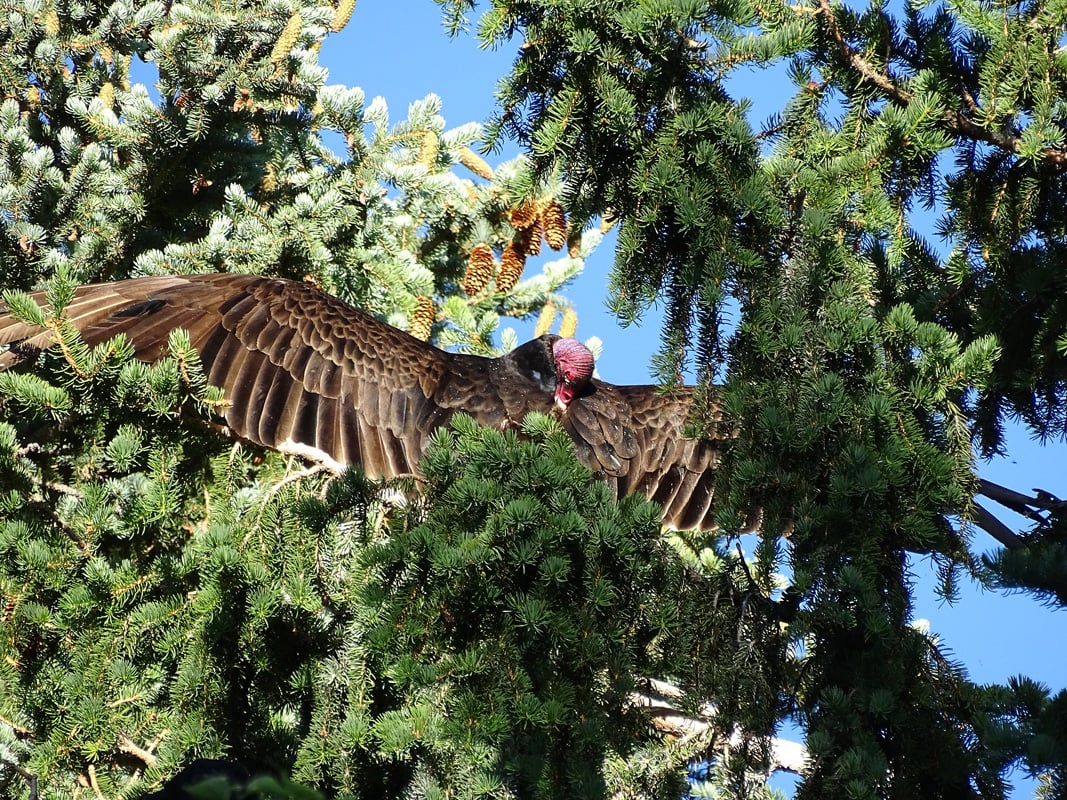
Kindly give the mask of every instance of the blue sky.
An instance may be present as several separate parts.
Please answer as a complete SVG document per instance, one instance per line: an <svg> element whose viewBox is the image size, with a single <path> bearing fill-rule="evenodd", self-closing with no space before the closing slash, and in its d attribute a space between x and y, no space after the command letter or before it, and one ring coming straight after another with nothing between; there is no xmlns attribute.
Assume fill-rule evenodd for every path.
<svg viewBox="0 0 1067 800"><path fill-rule="evenodd" d="M437 6L430 0L359 0L347 29L325 41L320 60L330 71L329 82L363 88L369 100L380 95L387 101L393 121L405 119L408 104L434 92L442 98L447 128L487 118L494 108L493 91L496 80L507 72L519 43L494 51L480 50L471 36L449 41L443 31ZM980 590L965 579L960 599L950 607L935 596L928 563L917 559L914 568L917 583L915 617L926 618L954 657L965 664L972 678L980 682L1005 681L1009 676L1024 673L1059 690L1067 683L1067 612L1049 610L1028 596L997 594ZM617 383L648 383L651 357L658 347L659 323L654 310L640 327L620 328L606 307L606 278L612 259L610 242L605 242L589 261L584 272L565 292L579 311L579 337L600 336L606 348L597 366L602 378ZM1037 486L1060 496L1067 495L1062 443L1043 448L1031 441L1025 430L1013 429L1009 442L1011 456L980 465L983 477L1025 492ZM735 96L753 99L755 127L791 90L780 77L751 73L734 84ZM995 550L995 542L979 531L974 540L979 550ZM518 151L514 147L489 157L492 164L513 156Z"/></svg>

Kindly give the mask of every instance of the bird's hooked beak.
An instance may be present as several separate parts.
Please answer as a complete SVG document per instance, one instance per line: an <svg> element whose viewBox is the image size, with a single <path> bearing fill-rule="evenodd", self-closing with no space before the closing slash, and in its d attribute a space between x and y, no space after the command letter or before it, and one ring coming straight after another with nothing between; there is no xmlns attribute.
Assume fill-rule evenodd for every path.
<svg viewBox="0 0 1067 800"><path fill-rule="evenodd" d="M564 409L572 402L577 393L577 389L573 378L569 378L565 376L560 376L557 380L555 395L555 400L557 407Z"/></svg>

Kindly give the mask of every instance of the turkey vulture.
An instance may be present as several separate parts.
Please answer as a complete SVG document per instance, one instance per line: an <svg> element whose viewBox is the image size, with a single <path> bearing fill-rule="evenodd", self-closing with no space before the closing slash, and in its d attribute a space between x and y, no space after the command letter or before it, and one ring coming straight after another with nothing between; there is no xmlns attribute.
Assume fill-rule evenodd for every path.
<svg viewBox="0 0 1067 800"><path fill-rule="evenodd" d="M442 351L382 322L303 282L240 274L147 277L80 287L64 312L91 346L125 333L142 361L160 358L173 328L187 329L210 383L222 388L229 403L224 417L230 435L286 453L310 458L336 469L357 462L370 477L389 478L413 472L433 430L447 423L455 412L465 412L482 424L501 429L518 425L530 410L553 414L574 439L579 458L621 495L640 491L664 507L664 523L679 530L714 527L712 504L714 473L721 454L715 439L684 439L682 431L692 403L692 388L663 391L655 386L615 386L592 378L592 356L580 342L544 334L495 359ZM17 321L0 306L0 362L0 371L52 344L53 333ZM42 291L30 295L43 307Z"/></svg>

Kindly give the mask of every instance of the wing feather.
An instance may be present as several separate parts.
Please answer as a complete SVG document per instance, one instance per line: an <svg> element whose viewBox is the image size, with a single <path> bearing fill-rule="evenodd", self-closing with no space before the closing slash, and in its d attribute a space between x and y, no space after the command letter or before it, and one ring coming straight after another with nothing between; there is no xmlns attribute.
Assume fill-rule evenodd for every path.
<svg viewBox="0 0 1067 800"><path fill-rule="evenodd" d="M227 365L226 381L230 384L224 387L230 404L227 414L227 420L231 427L255 441L259 411L270 385L270 376L263 371L266 359L262 353L241 348L235 351L233 361Z"/></svg>
<svg viewBox="0 0 1067 800"><path fill-rule="evenodd" d="M676 465L672 465L669 469L660 472L655 481L650 487L653 491L651 498L663 507L665 513L669 513L672 504L680 486L682 470Z"/></svg>
<svg viewBox="0 0 1067 800"><path fill-rule="evenodd" d="M313 441L316 448L320 451L327 454L339 463L343 463L344 454L338 451L335 440L340 423L338 419L339 411L338 404L335 399L319 394L319 398L315 437Z"/></svg>
<svg viewBox="0 0 1067 800"><path fill-rule="evenodd" d="M251 294L241 291L220 306L221 318L221 323L227 330L240 336L239 330L248 316L256 309L258 302Z"/></svg>
<svg viewBox="0 0 1067 800"><path fill-rule="evenodd" d="M363 438L361 434L360 416L356 402L351 396L346 395L341 398L340 406L342 415L341 432L341 446L340 451L344 459L344 463L360 462L365 472L369 471L366 461L363 456Z"/></svg>
<svg viewBox="0 0 1067 800"><path fill-rule="evenodd" d="M713 505L715 474L715 469L709 469L700 474L697 482L690 492L686 502L682 508L676 510L672 509L670 517L673 521L674 527L680 530L686 530L707 527L713 522Z"/></svg>
<svg viewBox="0 0 1067 800"><path fill-rule="evenodd" d="M272 364L272 378L268 391L258 412L257 431L261 440L276 436L290 404L294 399L298 399L302 390L300 385L291 380L282 370Z"/></svg>
<svg viewBox="0 0 1067 800"><path fill-rule="evenodd" d="M217 353L212 357L208 357L202 351L201 359L208 382L224 389L226 393L226 399L232 404L233 399L232 393L238 374L232 370L237 359L243 357L244 348L237 339L225 332L219 341ZM211 336L212 343L217 339L221 330Z"/></svg>
<svg viewBox="0 0 1067 800"><path fill-rule="evenodd" d="M370 475L390 475L386 471L386 461L382 446L382 441L377 429L370 424L364 416L360 415L358 421L361 460L364 470Z"/></svg>
<svg viewBox="0 0 1067 800"><path fill-rule="evenodd" d="M598 413L603 419L621 420L621 430L633 440L619 440L618 451L631 454L625 469L615 474L617 491L621 495L639 491L663 506L665 524L678 529L714 529L713 489L715 472L721 460L719 442L715 438L693 439L685 437L684 431L693 403L692 387L680 387L666 391L654 386L614 386L594 381L590 395L578 399L574 403L595 402L599 407L613 406L613 411ZM602 423L600 431L614 434L615 428Z"/></svg>
<svg viewBox="0 0 1067 800"><path fill-rule="evenodd" d="M195 320L182 309L163 309L151 314L151 324L139 329L137 336L132 339L136 357L145 361L156 361L165 353L169 339L170 333L177 328L195 324Z"/></svg>
<svg viewBox="0 0 1067 800"><path fill-rule="evenodd" d="M300 445L310 448L315 447L318 410L320 395L302 389L297 408L293 416L290 426L287 430L280 428L275 437L278 441L277 446L285 452L291 452L294 446Z"/></svg>
<svg viewBox="0 0 1067 800"><path fill-rule="evenodd" d="M275 324L276 333L273 338L263 341L262 337L258 345L267 354L270 361L283 369L288 369L285 363L290 352L301 349L300 343L296 339L296 333L293 329Z"/></svg>

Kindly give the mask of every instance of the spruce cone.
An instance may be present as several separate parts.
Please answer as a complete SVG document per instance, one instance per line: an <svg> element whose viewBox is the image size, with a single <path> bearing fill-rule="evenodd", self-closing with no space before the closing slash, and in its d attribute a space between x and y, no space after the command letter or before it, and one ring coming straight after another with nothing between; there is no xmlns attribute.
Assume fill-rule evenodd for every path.
<svg viewBox="0 0 1067 800"><path fill-rule="evenodd" d="M435 316L435 308L432 300L426 296L417 296L415 306L410 318L409 333L415 338L425 341L429 339Z"/></svg>
<svg viewBox="0 0 1067 800"><path fill-rule="evenodd" d="M520 206L509 209L508 213L511 224L518 230L526 229L532 226L537 220L540 215L538 204L532 201L528 201Z"/></svg>
<svg viewBox="0 0 1067 800"><path fill-rule="evenodd" d="M341 31L348 23L353 13L356 4L356 0L341 0L338 4L330 24L330 30L336 33Z"/></svg>
<svg viewBox="0 0 1067 800"><path fill-rule="evenodd" d="M423 133L418 160L419 164L428 168L432 166L436 161L439 150L439 140L437 134L431 130L427 130Z"/></svg>
<svg viewBox="0 0 1067 800"><path fill-rule="evenodd" d="M582 230L572 230L567 239L567 243L568 255L572 258L579 258L581 254L582 238Z"/></svg>
<svg viewBox="0 0 1067 800"><path fill-rule="evenodd" d="M504 248L501 258L501 265L496 280L497 290L505 293L511 291L520 278L524 269L526 256L515 248L514 242Z"/></svg>
<svg viewBox="0 0 1067 800"><path fill-rule="evenodd" d="M487 286L493 275L495 264L492 248L487 244L481 243L472 248L468 258L468 265L463 278L463 290L469 296L475 296Z"/></svg>
<svg viewBox="0 0 1067 800"><path fill-rule="evenodd" d="M553 250L558 251L563 248L567 240L567 222L565 214L561 206L554 200L550 200L545 207L541 215L541 220L545 240Z"/></svg>
<svg viewBox="0 0 1067 800"><path fill-rule="evenodd" d="M250 90L241 87L237 91L237 96L231 109L235 112L245 111L254 112L255 108L255 103L252 98Z"/></svg>
<svg viewBox="0 0 1067 800"><path fill-rule="evenodd" d="M573 338L575 335L578 321L576 311L572 308L568 308L564 310L559 331L559 335L564 338Z"/></svg>
<svg viewBox="0 0 1067 800"><path fill-rule="evenodd" d="M465 147L459 151L459 162L476 175L486 180L492 180L494 176L492 168L482 159L469 148Z"/></svg>
<svg viewBox="0 0 1067 800"><path fill-rule="evenodd" d="M109 81L102 83L98 97L107 109L114 109L115 89L113 84Z"/></svg>
<svg viewBox="0 0 1067 800"><path fill-rule="evenodd" d="M534 338L539 337L547 333L550 329L556 313L556 306L550 301L545 303L540 313L534 329Z"/></svg>
<svg viewBox="0 0 1067 800"><path fill-rule="evenodd" d="M540 254L541 248L541 227L538 219L535 223L529 227L518 230L514 239L516 250L530 256L536 256Z"/></svg>
<svg viewBox="0 0 1067 800"><path fill-rule="evenodd" d="M288 57L302 32L303 22L300 11L294 11L282 31L272 50L270 57L271 63L276 64Z"/></svg>

